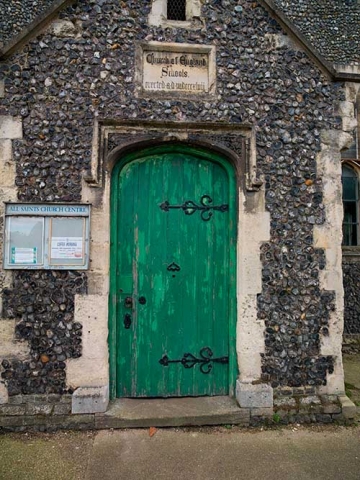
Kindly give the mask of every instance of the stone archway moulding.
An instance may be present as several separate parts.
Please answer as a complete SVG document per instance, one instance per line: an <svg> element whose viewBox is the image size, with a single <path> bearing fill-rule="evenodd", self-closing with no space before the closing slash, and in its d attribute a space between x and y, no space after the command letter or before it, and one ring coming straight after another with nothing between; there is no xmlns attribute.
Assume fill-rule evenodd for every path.
<svg viewBox="0 0 360 480"><path fill-rule="evenodd" d="M240 376L237 389L243 391L248 385L252 397L260 400L253 407L272 407L272 389L266 385L251 385L261 379L261 355L264 351L264 321L257 318L257 295L261 292L262 268L260 258L260 248L262 243L270 239L270 215L265 210L265 203L263 181L257 177L256 160L255 130L249 125L174 123L127 121L120 122L105 120L95 122L94 129L91 164L83 179L82 200L92 204L90 248L90 267L88 273L88 295L77 297L75 303L75 319L83 324L83 353L82 358L67 360L67 384L76 390L79 398L89 390L93 396L94 386L99 393L102 406L108 401L109 383L108 321L110 238L110 182L112 168L123 154L143 148L168 142L181 143L219 152L233 163L237 176L238 210L237 281L237 309L236 348ZM262 390L254 396L254 389ZM263 394L264 386L270 391Z"/></svg>

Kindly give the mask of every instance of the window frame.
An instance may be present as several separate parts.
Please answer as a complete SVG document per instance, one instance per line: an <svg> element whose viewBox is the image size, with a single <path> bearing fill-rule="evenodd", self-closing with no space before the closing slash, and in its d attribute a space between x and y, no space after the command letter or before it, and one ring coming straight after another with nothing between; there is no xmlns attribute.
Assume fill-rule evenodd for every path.
<svg viewBox="0 0 360 480"><path fill-rule="evenodd" d="M354 171L357 178L358 191L357 192L357 245L354 246L342 244L342 250L344 256L360 256L360 225L359 227L360 219L360 92L359 92L355 101L354 106L354 117L357 121L357 126L354 131L355 141L355 158L347 157L342 157L341 162L341 180L343 183L343 170L344 166L346 166ZM342 196L342 205L344 209L343 194ZM343 218L342 228L344 228L344 220Z"/></svg>
<svg viewBox="0 0 360 480"><path fill-rule="evenodd" d="M3 256L3 270L89 270L90 242L90 226L91 204L63 204L37 203L32 204L5 202L4 229ZM14 218L21 224L21 219L38 219L42 224L39 240L41 247L41 260L38 256L37 240L33 241L32 245L20 246L11 248L13 236L12 223ZM81 237L68 234L63 236L69 243L59 243L53 247L52 241L58 237L53 237L53 230L56 220L81 221ZM18 259L27 255L27 260L21 262L16 260L16 248L20 250ZM31 255L30 249L34 251L35 262L28 259ZM80 244L82 256L77 258L77 249ZM57 257L51 255L56 248L61 256ZM70 243L72 238L75 243ZM74 257L69 256L70 252Z"/></svg>
<svg viewBox="0 0 360 480"><path fill-rule="evenodd" d="M346 222L346 225L355 225L356 233L356 245L350 245L342 243L342 247L349 248L360 247L360 223L359 225L360 214L359 210L360 206L360 184L359 173L358 169L354 168L351 161L343 161L342 164L342 174L341 176L343 189L342 202L344 214L342 225L343 231L343 241L344 239L345 215L345 203L355 203L355 222ZM344 199L344 178L353 178L356 180L355 199ZM349 176L344 175L344 170L352 171L353 175Z"/></svg>
<svg viewBox="0 0 360 480"><path fill-rule="evenodd" d="M152 0L151 12L148 17L148 22L150 26L155 26L165 28L183 28L191 30L199 28L199 22L204 23L201 19L201 7L202 5L201 0L186 0L186 20L171 20L167 18L167 10L168 0Z"/></svg>
<svg viewBox="0 0 360 480"><path fill-rule="evenodd" d="M175 0L166 0L166 5L167 11L166 16L167 20L176 21L184 21L188 20L187 11L187 4L188 4L187 0L176 0L176 1L180 2L181 1L184 3L181 5L181 9L185 8L184 9L184 14L185 18L181 19L175 18L169 18L169 4L170 2L174 2Z"/></svg>

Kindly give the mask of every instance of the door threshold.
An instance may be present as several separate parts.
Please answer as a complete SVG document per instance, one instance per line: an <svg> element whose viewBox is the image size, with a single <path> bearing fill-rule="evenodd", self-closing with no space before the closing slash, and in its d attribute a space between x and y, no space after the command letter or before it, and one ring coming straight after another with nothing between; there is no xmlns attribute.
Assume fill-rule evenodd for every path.
<svg viewBox="0 0 360 480"><path fill-rule="evenodd" d="M240 408L234 398L227 396L215 396L213 397L195 397L136 399L128 398L117 399L109 403L109 408L106 413L95 415L95 428L99 429L114 428L168 427L218 425L226 424L249 425L250 421L250 409Z"/></svg>

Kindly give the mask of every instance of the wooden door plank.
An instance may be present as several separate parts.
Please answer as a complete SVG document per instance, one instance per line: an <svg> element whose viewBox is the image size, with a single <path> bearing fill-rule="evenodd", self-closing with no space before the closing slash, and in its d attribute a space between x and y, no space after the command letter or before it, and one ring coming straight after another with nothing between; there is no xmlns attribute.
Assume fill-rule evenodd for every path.
<svg viewBox="0 0 360 480"><path fill-rule="evenodd" d="M118 307L117 365L117 396L151 396L210 395L226 394L229 390L229 366L214 363L210 375L202 373L200 363L196 363L193 368L186 368L180 363L172 363L165 367L158 364L162 354L168 354L170 360L180 360L185 353L190 353L199 360L201 348L210 347L215 357L229 355L229 316L235 312L228 307L233 301L233 290L229 282L231 268L229 251L234 234L233 226L229 222L229 213L214 211L207 222L202 210L197 210L187 215L181 208L164 211L160 208L161 202L167 200L172 205L180 205L187 200L193 201L194 205L201 206L202 195L209 195L215 204L231 201L228 174L223 166L208 159L177 151L173 153L144 156L130 163L120 174L120 211L118 217L118 251L117 260L122 275L131 268L133 277L133 296L135 300L132 329L130 335L121 328L124 309L121 301ZM166 269L170 262L180 263L180 271L173 274ZM141 295L147 299L146 305L139 305L138 300Z"/></svg>

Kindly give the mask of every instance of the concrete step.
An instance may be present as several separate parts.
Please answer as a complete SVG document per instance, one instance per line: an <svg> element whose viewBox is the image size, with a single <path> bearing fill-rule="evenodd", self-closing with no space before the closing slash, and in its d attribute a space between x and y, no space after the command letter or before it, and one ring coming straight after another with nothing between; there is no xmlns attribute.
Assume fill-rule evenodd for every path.
<svg viewBox="0 0 360 480"><path fill-rule="evenodd" d="M117 399L110 403L108 411L102 414L95 414L95 428L99 429L112 428L161 427L190 426L232 424L249 425L250 419L250 410L239 408L236 400L227 396L219 396L215 397L196 397L157 399Z"/></svg>

